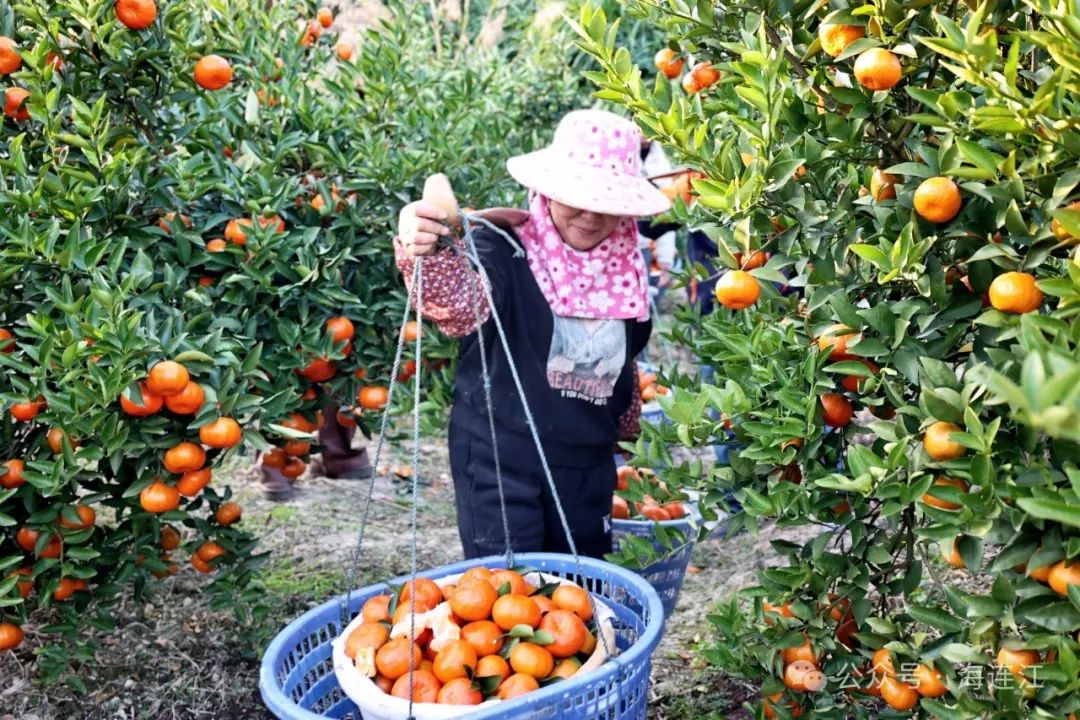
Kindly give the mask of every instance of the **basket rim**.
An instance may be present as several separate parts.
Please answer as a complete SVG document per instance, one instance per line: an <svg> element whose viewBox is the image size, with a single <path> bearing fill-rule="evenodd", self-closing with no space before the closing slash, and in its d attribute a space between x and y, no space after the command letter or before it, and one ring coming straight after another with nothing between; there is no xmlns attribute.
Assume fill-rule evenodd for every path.
<svg viewBox="0 0 1080 720"><path fill-rule="evenodd" d="M641 591L648 606L650 619L634 644L625 651L586 676L590 682L614 675L622 664L635 662L643 653L651 654L662 636L666 618L663 604L656 589L641 576L607 561L580 556L581 567L590 567L618 577ZM259 674L259 692L269 711L277 717L282 717L281 712L287 711L293 717L302 720L324 720L324 716L299 707L283 693L277 682L271 658L277 658L287 650L287 640L293 637L299 628L330 610L336 611L345 595L341 594L323 602L295 619L278 632L263 653ZM498 567L505 567L505 556L500 555L461 561L418 572L417 577L436 577L465 571L472 567L483 565ZM510 701L505 701L489 709L501 711L506 707L519 702L524 706L563 695L567 687L575 681L571 679L547 686ZM573 556L553 553L517 553L514 557L518 565L528 565L530 560L576 563ZM402 584L410 579L410 575L403 575L356 589L353 593L383 588L393 584Z"/></svg>
<svg viewBox="0 0 1080 720"><path fill-rule="evenodd" d="M703 519L698 509L698 503L694 501L683 501L684 506L689 510L683 518L675 520L658 521L650 520L612 519L612 526L613 530L621 527L626 528L642 528L651 527L658 524L666 528L684 528L689 529L695 526L699 526L703 523Z"/></svg>

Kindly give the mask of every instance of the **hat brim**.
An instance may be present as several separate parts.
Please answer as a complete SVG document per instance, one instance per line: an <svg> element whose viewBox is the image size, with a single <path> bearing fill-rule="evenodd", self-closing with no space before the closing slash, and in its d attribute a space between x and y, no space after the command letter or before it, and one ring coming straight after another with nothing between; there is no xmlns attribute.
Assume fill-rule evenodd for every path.
<svg viewBox="0 0 1080 720"><path fill-rule="evenodd" d="M637 217L657 215L671 209L672 201L645 178L618 173L602 168L568 161L566 157L545 148L534 152L510 158L507 162L507 168L511 176L522 185L560 203L576 208L602 214Z"/></svg>

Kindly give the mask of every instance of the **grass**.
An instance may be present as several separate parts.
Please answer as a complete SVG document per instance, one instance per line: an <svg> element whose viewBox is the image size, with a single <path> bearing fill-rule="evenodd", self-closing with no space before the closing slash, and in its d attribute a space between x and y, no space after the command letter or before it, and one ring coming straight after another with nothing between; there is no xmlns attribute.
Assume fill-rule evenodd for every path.
<svg viewBox="0 0 1080 720"><path fill-rule="evenodd" d="M699 671L683 676L684 686L683 693L673 694L659 698L651 704L649 714L659 720L683 720L691 718L695 720L732 720L749 717L746 711L741 704L749 698L745 689L722 673L714 671Z"/></svg>
<svg viewBox="0 0 1080 720"><path fill-rule="evenodd" d="M288 600L300 596L312 598L328 597L340 591L344 582L344 573L338 570L323 568L304 568L288 560L284 560L275 564L264 572L261 579L266 591L267 601L272 603L275 599Z"/></svg>
<svg viewBox="0 0 1080 720"><path fill-rule="evenodd" d="M296 508L286 505L279 505L269 510L269 518L275 521L287 522L296 514Z"/></svg>

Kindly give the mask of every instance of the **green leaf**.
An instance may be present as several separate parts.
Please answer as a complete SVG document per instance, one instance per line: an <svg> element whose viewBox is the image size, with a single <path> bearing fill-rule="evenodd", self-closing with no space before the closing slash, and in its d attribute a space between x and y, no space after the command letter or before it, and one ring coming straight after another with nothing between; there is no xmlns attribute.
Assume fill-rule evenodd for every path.
<svg viewBox="0 0 1080 720"><path fill-rule="evenodd" d="M495 676L478 677L473 680L478 683L481 691L485 697L494 693L502 682L504 678L500 675L493 675Z"/></svg>
<svg viewBox="0 0 1080 720"><path fill-rule="evenodd" d="M910 605L905 609L915 620L929 626L946 633L952 633L961 632L967 624L948 611L935 607L914 605Z"/></svg>
<svg viewBox="0 0 1080 720"><path fill-rule="evenodd" d="M960 384L954 369L946 363L934 358L927 357L923 357L918 360L922 371L930 383L937 388L949 388L955 390L959 388Z"/></svg>
<svg viewBox="0 0 1080 720"><path fill-rule="evenodd" d="M549 645L555 642L555 640L551 633L545 630L537 630L533 633L531 642L540 645Z"/></svg>
<svg viewBox="0 0 1080 720"><path fill-rule="evenodd" d="M1071 632L1080 626L1080 611L1069 602L1045 596L1040 596L1023 602L1016 606L1015 613L1018 620L1034 623L1052 632Z"/></svg>
<svg viewBox="0 0 1080 720"><path fill-rule="evenodd" d="M905 90L909 95L928 108L940 114L940 108L938 103L939 93L934 91L912 85L908 85Z"/></svg>
<svg viewBox="0 0 1080 720"><path fill-rule="evenodd" d="M1026 129L1025 125L1019 121L1014 119L999 117L993 117L988 119L977 119L975 124L977 129L997 134L1020 133Z"/></svg>
<svg viewBox="0 0 1080 720"><path fill-rule="evenodd" d="M921 399L930 415L937 420L959 423L963 418L963 406L962 401L957 393L947 388L924 388L921 395Z"/></svg>
<svg viewBox="0 0 1080 720"><path fill-rule="evenodd" d="M870 474L868 473L855 478L850 478L846 476L838 474L832 474L818 478L813 481L815 486L818 487L848 492L855 492L865 495L869 494L873 485L873 480Z"/></svg>
<svg viewBox="0 0 1080 720"><path fill-rule="evenodd" d="M906 175L924 178L932 177L935 174L930 167L921 163L905 162L891 166L884 171L888 173L898 175Z"/></svg>
<svg viewBox="0 0 1080 720"><path fill-rule="evenodd" d="M892 266L885 253L877 247L869 245L865 243L856 243L848 246L849 250L864 259L870 262L880 269L887 269Z"/></svg>
<svg viewBox="0 0 1080 720"><path fill-rule="evenodd" d="M771 164L766 174L770 189L776 189L784 185L804 163L806 159L798 158L797 159L778 161Z"/></svg>
<svg viewBox="0 0 1080 720"><path fill-rule="evenodd" d="M822 369L827 372L860 377L871 377L875 374L863 363L858 361L845 360L827 365Z"/></svg>
<svg viewBox="0 0 1080 720"><path fill-rule="evenodd" d="M1060 209L1051 211L1051 216L1058 221L1073 238L1080 237L1080 210Z"/></svg>
<svg viewBox="0 0 1080 720"><path fill-rule="evenodd" d="M915 113L915 114L904 116L904 120L918 124L934 127L945 128L951 127L949 121L937 115L926 113Z"/></svg>
<svg viewBox="0 0 1080 720"><path fill-rule="evenodd" d="M622 78L626 78L630 74L633 64L628 50L621 46L616 52L614 58L614 65L616 73Z"/></svg>
<svg viewBox="0 0 1080 720"><path fill-rule="evenodd" d="M1026 512L1037 518L1057 522L1075 527L1080 527L1080 506L1068 504L1064 502L1038 498L1021 498L1016 501L1017 505Z"/></svg>
<svg viewBox="0 0 1080 720"><path fill-rule="evenodd" d="M977 143L962 139L957 139L957 145L960 149L961 153L972 163L976 166L988 172L991 177L995 177L997 173L997 168L1003 160L1001 157L987 150Z"/></svg>
<svg viewBox="0 0 1080 720"><path fill-rule="evenodd" d="M765 94L760 90L754 87L747 85L740 85L735 87L735 91L738 95L755 108L764 114L768 113L768 100Z"/></svg>
<svg viewBox="0 0 1080 720"><path fill-rule="evenodd" d="M1015 602L1017 595L1014 587L1009 579L1003 575L998 575L994 580L991 592L992 597L1001 604L1007 606Z"/></svg>
<svg viewBox="0 0 1080 720"><path fill-rule="evenodd" d="M954 663L967 663L985 665L990 665L990 659L985 655L970 645L961 643L950 643L941 648L941 656Z"/></svg>
<svg viewBox="0 0 1080 720"><path fill-rule="evenodd" d="M996 177L996 173L981 168L964 166L957 166L949 169L949 174L953 177L976 180L991 180Z"/></svg>
<svg viewBox="0 0 1080 720"><path fill-rule="evenodd" d="M180 363L199 362L207 363L212 365L214 362L214 358L202 352L194 350L189 350L179 353L174 359L175 361Z"/></svg>

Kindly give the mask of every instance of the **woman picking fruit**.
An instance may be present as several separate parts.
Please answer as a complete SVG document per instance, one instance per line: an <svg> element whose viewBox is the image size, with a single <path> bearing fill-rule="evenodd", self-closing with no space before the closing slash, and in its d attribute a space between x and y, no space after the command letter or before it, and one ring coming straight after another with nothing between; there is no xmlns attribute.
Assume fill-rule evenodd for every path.
<svg viewBox="0 0 1080 720"><path fill-rule="evenodd" d="M647 273L637 248L636 218L666 212L671 202L640 175L640 130L631 122L604 111L575 111L562 118L551 146L507 161L509 173L529 190L528 210L489 211L487 218L506 226L525 251L525 258L516 257L510 242L486 228L472 234L530 407L577 550L597 558L611 551L611 498L617 481L612 449L618 440L636 436L641 411L634 358L646 345L650 332ZM402 209L396 248L399 269L411 283L415 257L423 257L423 314L448 335L463 338L448 440L459 527L466 558L502 553L505 547L504 527L481 367L480 342L484 345L489 367L498 452L511 545L515 551L567 552L569 547L528 426L512 375L472 265L443 243L455 218L430 202L416 201Z"/></svg>

